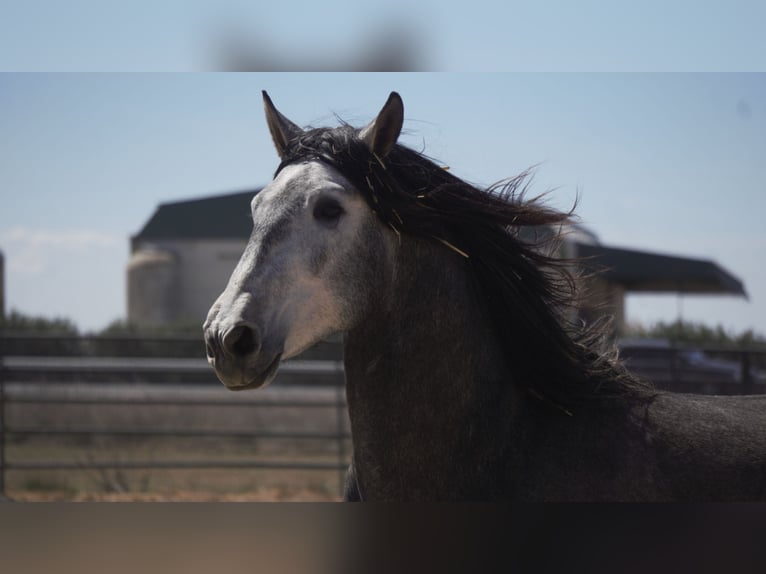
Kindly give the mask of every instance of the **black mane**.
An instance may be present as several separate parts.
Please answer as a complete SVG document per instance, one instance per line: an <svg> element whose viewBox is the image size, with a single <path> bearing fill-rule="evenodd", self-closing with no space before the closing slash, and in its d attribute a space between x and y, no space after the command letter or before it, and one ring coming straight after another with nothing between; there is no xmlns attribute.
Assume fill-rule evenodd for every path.
<svg viewBox="0 0 766 574"><path fill-rule="evenodd" d="M489 189L480 189L460 179L418 152L398 144L384 159L372 154L353 127L345 126L308 130L288 144L278 171L287 164L316 159L333 166L361 192L377 216L397 234L407 234L439 242L464 258L474 273L492 311L495 331L512 361L516 382L534 396L567 412L584 405L602 404L625 405L654 395L652 386L635 378L624 369L612 347L606 345L607 324L602 323L586 327L569 319L576 295L573 261L551 255L552 250L521 239L522 230L544 226L560 226L572 220L572 214L556 211L542 204L539 198L526 200L527 172Z"/></svg>

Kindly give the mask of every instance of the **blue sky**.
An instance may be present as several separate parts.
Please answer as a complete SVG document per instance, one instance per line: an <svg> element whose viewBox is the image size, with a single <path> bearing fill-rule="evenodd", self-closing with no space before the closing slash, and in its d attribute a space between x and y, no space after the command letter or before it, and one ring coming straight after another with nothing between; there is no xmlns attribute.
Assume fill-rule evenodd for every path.
<svg viewBox="0 0 766 574"><path fill-rule="evenodd" d="M766 334L766 237L761 220L766 209L766 74L305 74L0 74L0 246L6 257L6 306L29 313L70 317L83 329L98 329L125 314L125 268L129 254L129 236L137 233L159 203L256 187L268 182L277 163L263 117L260 89L267 89L279 108L299 125L335 123L334 113L361 126L377 112L391 90L398 90L405 101L405 143L422 149L473 182L488 184L537 164L536 190L555 189L549 201L565 209L579 196L578 214L605 244L715 260L744 281L751 300L726 297L683 297L682 317L738 330L751 328ZM646 323L676 318L679 308L677 296L630 296L627 319Z"/></svg>

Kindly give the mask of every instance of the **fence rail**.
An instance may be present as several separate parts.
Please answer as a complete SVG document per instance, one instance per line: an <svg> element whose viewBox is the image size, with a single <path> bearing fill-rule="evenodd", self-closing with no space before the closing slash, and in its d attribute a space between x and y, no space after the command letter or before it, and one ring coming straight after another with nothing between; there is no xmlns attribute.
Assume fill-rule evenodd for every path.
<svg viewBox="0 0 766 574"><path fill-rule="evenodd" d="M350 436L342 388L291 388L285 398L236 401L209 397L219 394L218 390L201 389L197 386L169 386L151 391L152 397L136 398L129 395L147 393L146 389L123 388L120 396L99 396L103 390L94 385L81 386L79 390L92 396L74 396L70 398L55 395L62 392L60 386L36 385L32 390L22 383L4 383L3 422L1 426L3 462L0 472L6 484L8 476L17 471L76 471L105 469L120 470L156 470L233 469L335 471L337 494L341 493L350 454ZM199 458L180 460L147 459L73 460L52 459L40 460L19 460L6 456L8 444L35 437L50 439L85 438L92 441L102 438L133 439L208 439L258 441L297 441L333 445L336 455L330 460L314 460L297 457L276 461L256 455L243 460ZM135 412L145 412L149 408L164 410L168 407L182 409L173 419L191 419L202 409L210 415L211 409L226 412L213 418L226 420L232 410L251 412L298 410L293 419L311 418L307 411L323 411L324 429L269 430L269 425L254 425L249 428L191 428L177 425L174 420L172 426L159 426L155 423L139 427L120 425L111 420L101 424L71 424L72 417L64 417L61 411L68 408L103 409L111 406L113 410L106 419L121 419L120 414L113 409L129 409ZM10 411L25 407L41 408L51 407L57 410L56 418L67 418L70 424L31 424L7 419ZM166 394L173 392L194 392L204 395L190 400L168 399ZM301 395L314 395L313 400L304 399ZM163 415L159 414L151 417L153 421ZM38 420L46 418L37 413ZM272 421L278 414L267 418Z"/></svg>
<svg viewBox="0 0 766 574"><path fill-rule="evenodd" d="M173 470L200 471L208 469L321 472L334 474L335 492L340 494L350 457L350 433L343 385L343 371L339 341L330 342L297 361L286 362L270 389L242 395L224 390L191 339L84 338L0 335L0 494L4 494L14 473L104 471ZM665 390L720 394L766 393L766 350L663 348L632 345L622 347L622 354L630 368ZM174 452L152 458L138 451L129 456L85 456L78 459L47 456L24 457L22 447L30 440L66 441L172 441L176 440L235 442L276 444L269 455L258 452L232 457L215 451L179 459ZM306 445L299 456L280 452L279 445L286 442ZM317 447L321 455L304 454ZM107 357L97 353L108 349ZM138 356L139 349L150 356Z"/></svg>
<svg viewBox="0 0 766 574"><path fill-rule="evenodd" d="M341 492L350 458L350 434L346 411L342 364L338 359L336 345L327 345L325 356L286 362L271 389L249 394L230 393L218 382L203 357L134 357L137 342L126 339L123 354L116 338L109 343L114 356L39 354L41 350L84 348L89 346L76 338L0 337L0 352L12 348L16 354L9 356L0 354L0 494L6 494L10 479L18 472L66 472L101 471L243 469L276 471L325 471L335 475L335 495ZM140 447L136 453L96 460L91 455L73 461L74 456L38 457L33 460L18 454L29 440L64 441L70 440L98 441L103 440L153 441L183 439L262 442L269 441L320 445L322 456L269 456L251 453L246 456L216 456L216 452L179 459L175 456L142 457ZM173 341L151 341L156 349L172 348ZM290 419L293 428L270 422ZM170 424L163 420L168 412L173 412ZM25 349L23 343L29 343L28 354L18 354ZM313 427L307 429L305 421L316 421Z"/></svg>
<svg viewBox="0 0 766 574"><path fill-rule="evenodd" d="M621 355L629 370L652 382L661 389L677 392L726 395L741 394L766 394L766 349L738 349L726 347L656 346L636 343L622 346Z"/></svg>

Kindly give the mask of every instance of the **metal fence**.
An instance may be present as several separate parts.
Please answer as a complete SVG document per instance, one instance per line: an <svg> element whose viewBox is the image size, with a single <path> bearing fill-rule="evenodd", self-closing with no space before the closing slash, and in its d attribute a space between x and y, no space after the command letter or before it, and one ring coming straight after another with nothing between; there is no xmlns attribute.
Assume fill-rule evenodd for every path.
<svg viewBox="0 0 766 574"><path fill-rule="evenodd" d="M335 475L335 492L340 495L350 457L350 437L343 384L343 371L338 344L329 343L322 355L284 363L275 383L267 390L244 394L227 392L217 380L203 357L195 356L198 351L185 339L158 339L112 338L106 341L89 338L4 335L0 335L0 493L6 494L9 476L21 472L110 470L115 471L156 470L253 469L277 471L323 471ZM72 456L42 457L13 456L11 450L24 453L20 446L38 437L48 440L76 440L123 439L129 441L178 439L234 441L321 444L320 456L267 457L251 454L230 458L210 455L187 458L140 457L119 458L88 457L75 460ZM103 357L87 350L107 346L111 356ZM138 348L169 356L135 356ZM313 451L315 447L304 447L300 451Z"/></svg>
<svg viewBox="0 0 766 574"><path fill-rule="evenodd" d="M339 341L329 341L296 360L284 363L276 380L268 389L244 394L227 392L215 378L203 355L204 349L198 338L60 337L0 334L0 494L4 494L14 473L160 470L306 471L331 475L335 497L340 494L352 450L343 383L342 352ZM766 351L628 345L620 350L629 367L661 388L674 391L716 394L766 393ZM173 447L147 458L140 447L118 457L109 449L97 456L74 457L75 446L102 440L126 440L129 447L147 441L189 441L193 444L211 439L217 441L211 451L192 450L192 456L179 457ZM56 458L44 451L31 458L23 448L26 443L42 440L68 442L72 450L59 449ZM266 441L275 446L228 457L222 445L235 441L263 445ZM292 445L287 453L281 450L284 444Z"/></svg>
<svg viewBox="0 0 766 574"><path fill-rule="evenodd" d="M655 384L658 388L675 392L722 395L753 394L766 394L766 349L741 349L721 347L674 345L657 346L638 342L622 346L620 355L630 370Z"/></svg>

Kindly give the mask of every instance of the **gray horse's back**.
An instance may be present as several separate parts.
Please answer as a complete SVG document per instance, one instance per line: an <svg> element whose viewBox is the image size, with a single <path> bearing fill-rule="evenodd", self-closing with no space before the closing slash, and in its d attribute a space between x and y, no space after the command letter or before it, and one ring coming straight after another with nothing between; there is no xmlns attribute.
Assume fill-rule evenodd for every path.
<svg viewBox="0 0 766 574"><path fill-rule="evenodd" d="M661 393L652 403L647 412L646 439L655 454L655 477L658 488L671 500L706 501L766 500L766 396L713 396Z"/></svg>

